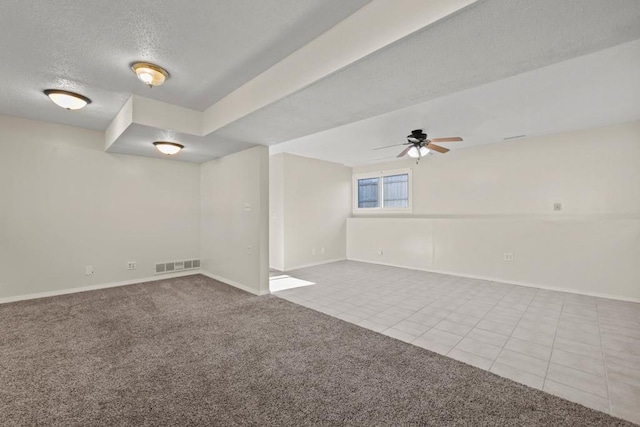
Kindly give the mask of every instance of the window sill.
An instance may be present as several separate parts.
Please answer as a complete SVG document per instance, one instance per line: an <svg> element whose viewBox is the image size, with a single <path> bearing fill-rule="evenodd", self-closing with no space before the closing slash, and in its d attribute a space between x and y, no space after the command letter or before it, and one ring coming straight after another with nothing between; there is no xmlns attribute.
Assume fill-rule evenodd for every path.
<svg viewBox="0 0 640 427"><path fill-rule="evenodd" d="M402 209L388 209L373 208L369 209L364 208L364 209L352 209L352 215L357 216L383 215L412 215L412 208Z"/></svg>

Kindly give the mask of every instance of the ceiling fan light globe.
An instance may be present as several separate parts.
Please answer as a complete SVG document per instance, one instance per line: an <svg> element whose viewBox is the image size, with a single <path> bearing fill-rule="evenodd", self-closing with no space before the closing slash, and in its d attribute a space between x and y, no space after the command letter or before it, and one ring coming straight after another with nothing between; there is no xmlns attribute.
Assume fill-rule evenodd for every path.
<svg viewBox="0 0 640 427"><path fill-rule="evenodd" d="M427 147L423 146L419 149L420 156L423 157L429 154L430 152L430 151Z"/></svg>
<svg viewBox="0 0 640 427"><path fill-rule="evenodd" d="M417 147L413 146L414 147L411 147L407 153L408 156L412 158L416 158L420 157L420 152Z"/></svg>

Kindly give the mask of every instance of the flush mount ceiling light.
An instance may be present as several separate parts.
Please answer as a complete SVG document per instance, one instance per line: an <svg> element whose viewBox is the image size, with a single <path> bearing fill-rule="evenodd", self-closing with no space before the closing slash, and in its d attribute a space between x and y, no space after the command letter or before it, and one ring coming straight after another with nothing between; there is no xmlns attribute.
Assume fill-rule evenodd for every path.
<svg viewBox="0 0 640 427"><path fill-rule="evenodd" d="M136 74L139 80L146 84L150 87L162 85L169 76L169 74L166 70L159 66L150 63L142 62L132 64L131 68Z"/></svg>
<svg viewBox="0 0 640 427"><path fill-rule="evenodd" d="M44 91L44 94L48 96L51 100L53 102L57 105L68 110L77 110L82 108L91 103L90 99L82 95L75 93L67 91L61 90L49 89Z"/></svg>
<svg viewBox="0 0 640 427"><path fill-rule="evenodd" d="M173 155L179 152L184 146L180 144L171 142L161 141L157 141L152 144L162 153L168 155Z"/></svg>

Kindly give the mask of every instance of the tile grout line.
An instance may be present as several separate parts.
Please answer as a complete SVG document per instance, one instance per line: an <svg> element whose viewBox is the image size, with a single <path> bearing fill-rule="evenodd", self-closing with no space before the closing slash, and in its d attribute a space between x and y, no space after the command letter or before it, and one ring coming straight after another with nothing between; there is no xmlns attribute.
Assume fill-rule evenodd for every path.
<svg viewBox="0 0 640 427"><path fill-rule="evenodd" d="M562 383L558 383L566 387L576 391L590 395L596 397L603 397L591 392L580 389L575 386ZM608 384L608 380L606 380L606 365L604 366L605 372L605 379L607 382L607 401L609 405L609 414L613 413L612 412L611 401L609 395ZM590 375L597 376L588 372L584 371L578 368L569 367L567 368L573 369ZM603 354L603 359L602 361L604 365L604 352L602 346L602 341L600 347ZM591 407L583 403L577 402L580 404ZM599 319L598 321L598 329L599 327ZM575 400L567 399L576 402ZM554 339L554 346L555 344L555 337ZM560 366L568 367L564 365ZM559 396L563 398L565 397ZM564 308L564 301L563 306ZM546 384L546 377L545 382ZM597 311L597 305L596 308Z"/></svg>
<svg viewBox="0 0 640 427"><path fill-rule="evenodd" d="M464 339L477 327L478 323L482 322L489 314L495 308L509 295L510 289L501 297L489 308L485 314L481 316L477 322L471 328L471 330L464 335L462 335L462 338L455 344L451 350L449 350L445 356L447 355ZM496 332L490 331L480 328L478 328L484 331L490 332L499 335L503 335ZM474 356L483 357L474 353L472 353ZM435 324L432 328L430 329L435 329ZM451 323L456 323L455 321ZM484 344L489 344L488 342ZM464 351L463 349L459 351ZM466 301L469 302L469 300ZM449 332L445 331L443 332ZM458 334L453 334L456 335Z"/></svg>
<svg viewBox="0 0 640 427"><path fill-rule="evenodd" d="M476 323L476 325L498 304L506 297L506 294L505 294L493 305L491 307L487 312ZM447 319L447 317L444 318L444 319L432 326L426 331L424 333L417 336L410 342L409 343L411 344L420 337L432 330L436 328L434 327L443 320ZM463 336L461 336L461 339L443 356L447 356L450 351L454 349L457 344L468 335L471 331L468 332L468 333ZM444 308L440 307L435 307L445 311L450 311L450 315L451 314L455 313L455 311L445 310ZM438 330L449 333L453 335L458 335L451 332L438 329ZM428 306L437 301L441 299L442 298L438 298L431 303L426 306ZM470 301L470 299L467 299L464 304L463 302L459 307ZM475 328L475 324L471 329ZM450 293L446 295L449 297ZM393 326L389 328L388 329L394 328L393 327ZM453 322L451 323L455 323L457 322ZM416 313L418 312L417 310ZM402 319L405 320L407 319Z"/></svg>
<svg viewBox="0 0 640 427"><path fill-rule="evenodd" d="M402 319L386 329L385 330L391 329L395 326L401 322L406 320L410 317L419 312L425 308L438 301L443 298L437 298L419 310L414 311L413 313L403 318ZM422 334L415 336L415 338L411 341L407 343L411 343L410 344L418 338L433 329L435 325L433 326L432 326L426 331ZM440 307L434 307L445 311L450 311ZM412 322L414 323L421 324L417 322L416 322ZM448 297L451 294L447 294ZM426 289L430 289L432 286L431 287ZM421 325L424 326L426 325Z"/></svg>
<svg viewBox="0 0 640 427"><path fill-rule="evenodd" d="M384 330L386 331L390 329L394 329L394 327L403 321L407 320L410 317L419 312L425 308L430 306L432 304L440 300L442 298L438 298L436 299L420 309L415 311L411 314L403 318L402 319L386 329ZM422 334L416 335L412 340L407 342L407 343L412 344L412 342L431 330L435 326L432 326L428 329ZM444 310L442 307L433 307L439 309ZM420 324L421 323L415 322L412 323ZM401 330L395 329L399 331ZM421 325L424 326L426 325ZM403 332L405 331L400 331ZM412 335L414 334L409 334Z"/></svg>
<svg viewBox="0 0 640 427"><path fill-rule="evenodd" d="M414 314L420 311L418 310L417 310L412 313L406 316L407 317L402 317L399 321L388 327L384 326L386 328L378 332L382 334L386 331L393 328L396 325L410 317ZM371 315L362 320L362 321L369 320L374 316L378 315L379 314L383 312L378 312L376 313ZM420 309L423 309L427 307L438 300L439 298L438 298ZM390 305L390 307L388 308L398 307L395 305ZM434 286L432 285L428 287L425 289L429 289ZM414 340L418 338L418 337L422 335L422 334L415 337ZM397 284L397 281L402 279L395 280ZM359 326L357 323L355 324ZM399 332L403 332L405 331L401 331ZM383 310L384 311L388 309ZM377 322L372 322L375 323ZM380 325L383 326L385 325ZM414 334L409 334L412 335Z"/></svg>
<svg viewBox="0 0 640 427"><path fill-rule="evenodd" d="M503 352L505 348L506 345L512 337L513 332L516 330L522 319L524 315L528 309L538 293L539 290L536 289L534 295L531 299L527 305L527 306L518 320L518 321L509 335L507 339L503 345L502 346L500 351L492 363L488 371L491 372L491 370L500 356ZM518 368L518 370L522 370L520 369Z"/></svg>
<svg viewBox="0 0 640 427"><path fill-rule="evenodd" d="M464 338L466 338L469 333L475 328L477 324L483 320L491 311L494 308L505 298L508 293L509 292L507 292L489 308L485 314L476 322L476 324L471 327L471 330L461 337L461 339L444 355L447 356L449 352L455 348ZM428 332L433 329L435 329L435 325L434 325L426 332ZM465 301L465 303L460 305L460 307L470 301L470 299L469 299ZM444 331L442 332L447 332L452 334L454 335L458 335L448 331ZM450 312L455 314L455 311Z"/></svg>
<svg viewBox="0 0 640 427"><path fill-rule="evenodd" d="M559 325L565 305L564 296L563 294L561 307L557 322L556 323L556 327L554 331L554 336L551 348L551 354L550 354L546 372L545 371L545 375L543 379L543 385L542 389L544 390L545 386L546 386L547 378L551 363L555 347L555 343L557 335L557 333Z"/></svg>
<svg viewBox="0 0 640 427"><path fill-rule="evenodd" d="M471 330L464 335L447 353L445 356L449 356L448 355L462 340L466 338L481 321L485 319L494 308L504 300L509 293L510 292L506 292L500 299L496 301L496 303L492 305L486 313L477 321L475 325L471 327ZM474 354L476 356L481 357L483 357L478 355ZM493 331L489 331L487 332L491 332Z"/></svg>
<svg viewBox="0 0 640 427"><path fill-rule="evenodd" d="M609 413L613 415L613 409L612 405L611 398L610 386L608 376L608 369L606 361L606 356L603 343L601 325L599 311L599 305L596 299L596 314L598 322L598 329L600 341L600 347L602 354L602 361L604 370L605 380L607 387L607 400L609 404Z"/></svg>

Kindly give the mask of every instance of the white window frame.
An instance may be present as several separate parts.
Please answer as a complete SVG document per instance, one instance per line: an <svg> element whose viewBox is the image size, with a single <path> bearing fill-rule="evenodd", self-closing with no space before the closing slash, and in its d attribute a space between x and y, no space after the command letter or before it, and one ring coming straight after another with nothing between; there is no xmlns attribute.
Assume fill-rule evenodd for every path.
<svg viewBox="0 0 640 427"><path fill-rule="evenodd" d="M353 175L352 180L352 209L354 215L369 214L405 213L411 213L413 197L412 192L412 168L405 168L407 169L402 169L378 171L358 174ZM384 192L383 178L386 176L402 175L403 173L408 175L408 208L399 208L395 207L389 208L383 206L375 208L358 208L358 180L372 178L380 178L379 187L379 203L382 205L384 201Z"/></svg>

